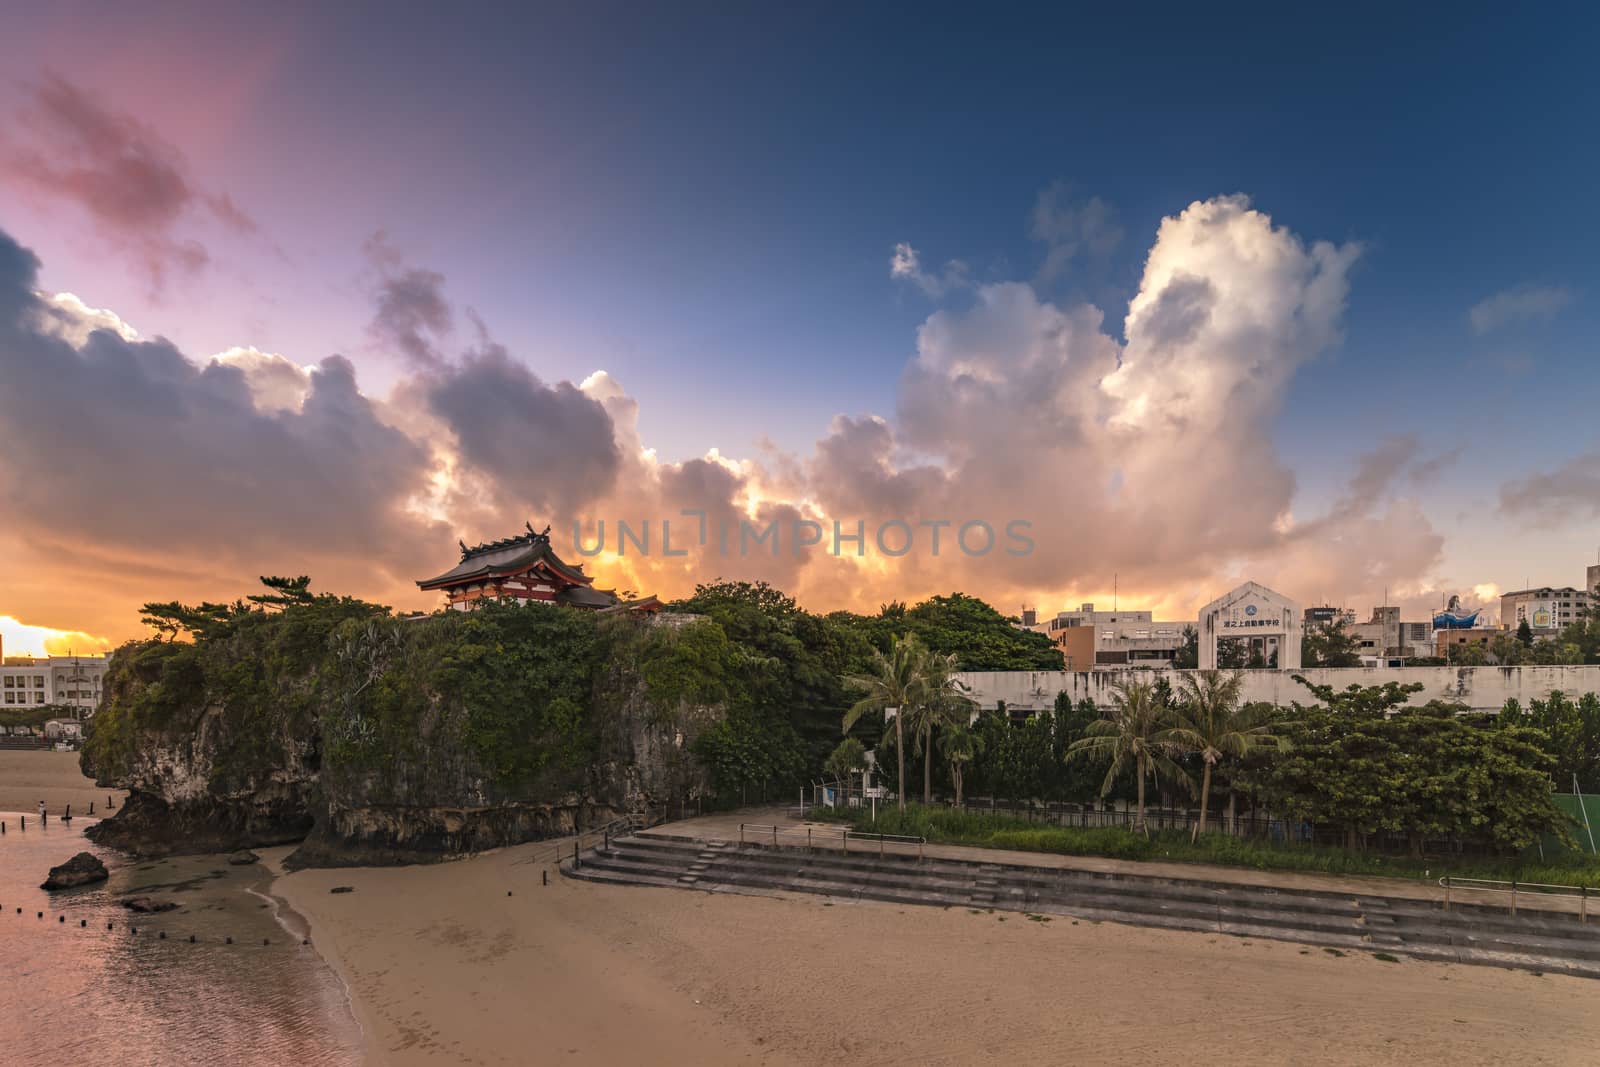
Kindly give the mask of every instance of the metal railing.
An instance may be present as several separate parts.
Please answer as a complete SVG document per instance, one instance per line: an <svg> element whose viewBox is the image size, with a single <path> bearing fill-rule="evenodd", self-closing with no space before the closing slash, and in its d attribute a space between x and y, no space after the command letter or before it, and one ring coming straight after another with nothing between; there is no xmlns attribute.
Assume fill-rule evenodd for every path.
<svg viewBox="0 0 1600 1067"><path fill-rule="evenodd" d="M842 853L849 854L851 842L878 842L878 856L884 856L886 844L905 845L916 844L918 861L924 858L925 837L917 836L878 834L861 832L845 827L839 829L810 827L798 828L783 827L775 824L757 824L739 823L739 845L770 842L772 848L780 847L780 839L792 839L797 847L799 840L803 839L808 850L818 847L827 847L836 840Z"/></svg>
<svg viewBox="0 0 1600 1067"><path fill-rule="evenodd" d="M601 826L582 831L572 837L555 843L549 852L540 850L521 862L534 864L547 863L557 866L569 859L577 866L581 867L581 854L584 849L591 848L598 842L608 849L611 837L625 835L644 828L647 819L639 814L629 814L609 821Z"/></svg>
<svg viewBox="0 0 1600 1067"><path fill-rule="evenodd" d="M1581 923L1587 924L1587 899L1590 891L1587 886L1575 886L1444 876L1438 880L1445 893L1444 908L1447 912L1451 910L1454 892L1473 892L1506 894L1510 896L1510 914L1514 916L1518 913L1519 897L1533 896L1572 898L1576 896Z"/></svg>

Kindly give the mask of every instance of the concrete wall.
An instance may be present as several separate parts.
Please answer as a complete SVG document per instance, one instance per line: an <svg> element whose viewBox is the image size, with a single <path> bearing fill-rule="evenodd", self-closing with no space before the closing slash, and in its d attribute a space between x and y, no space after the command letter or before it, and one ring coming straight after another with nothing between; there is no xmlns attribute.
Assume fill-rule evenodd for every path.
<svg viewBox="0 0 1600 1067"><path fill-rule="evenodd" d="M1499 711L1507 699L1516 698L1525 708L1533 698L1544 698L1554 689L1573 697L1600 690L1600 666L1574 666L1366 668L1244 671L1244 702L1265 701L1283 705L1316 703L1310 691L1292 678L1297 672L1313 682L1345 689L1351 685L1376 686L1392 681L1402 683L1422 682L1425 688L1411 696L1410 704L1421 705L1435 698L1460 702L1476 710ZM1003 700L1008 707L1046 709L1053 707L1057 694L1065 690L1075 702L1087 696L1101 707L1111 704L1111 687L1121 681L1166 678L1175 686L1182 671L1132 669L1107 671L964 672L957 675L971 690L971 696L986 710Z"/></svg>

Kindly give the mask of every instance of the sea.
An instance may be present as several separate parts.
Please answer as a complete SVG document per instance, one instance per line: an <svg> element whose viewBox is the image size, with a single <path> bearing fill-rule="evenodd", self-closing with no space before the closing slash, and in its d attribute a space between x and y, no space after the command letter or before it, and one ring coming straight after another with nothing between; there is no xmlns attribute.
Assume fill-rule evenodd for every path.
<svg viewBox="0 0 1600 1067"><path fill-rule="evenodd" d="M271 874L259 864L233 867L221 855L138 861L93 845L82 834L93 821L78 817L69 826L53 816L44 827L29 813L25 832L19 827L23 813L0 813L6 831L0 837L0 1061L10 1067L74 1067L85 1064L174 1067L226 1064L350 1067L364 1062L363 1037L342 981L308 944L305 922L270 893ZM39 888L51 868L81 851L97 854L110 870L109 881L73 890L47 892ZM160 914L133 914L120 901L135 894L180 904L177 909Z"/></svg>

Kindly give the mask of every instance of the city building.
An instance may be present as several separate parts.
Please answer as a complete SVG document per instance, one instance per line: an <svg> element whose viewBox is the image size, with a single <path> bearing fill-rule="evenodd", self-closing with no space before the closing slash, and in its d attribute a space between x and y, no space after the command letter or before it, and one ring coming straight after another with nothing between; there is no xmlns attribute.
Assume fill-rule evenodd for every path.
<svg viewBox="0 0 1600 1067"><path fill-rule="evenodd" d="M1186 629L1195 625L1191 622L1154 621L1153 612L1125 610L1097 611L1093 603L1085 603L1076 611L1060 611L1055 617L1039 622L1034 611L1024 610L1023 627L1047 635L1062 652L1067 670L1084 670L1133 666L1148 667L1169 667L1173 658L1184 646Z"/></svg>
<svg viewBox="0 0 1600 1067"><path fill-rule="evenodd" d="M1356 615L1353 610L1324 605L1303 609L1303 625L1306 632L1331 628L1336 624L1342 624L1347 627L1355 625Z"/></svg>
<svg viewBox="0 0 1600 1067"><path fill-rule="evenodd" d="M1591 608L1600 607L1600 562L1588 566L1586 570L1585 592L1589 594L1591 602Z"/></svg>
<svg viewBox="0 0 1600 1067"><path fill-rule="evenodd" d="M1517 630L1525 620L1536 637L1552 637L1562 629L1580 620L1580 613L1588 609L1591 599L1585 592L1571 587L1556 588L1540 587L1504 593L1501 597L1500 624L1503 629Z"/></svg>
<svg viewBox="0 0 1600 1067"><path fill-rule="evenodd" d="M614 591L593 588L594 578L583 573L582 565L570 565L559 558L551 546L548 527L542 532L535 532L530 523L527 533L469 548L460 542L461 558L455 567L436 577L416 582L422 590L444 592L449 609L470 610L485 600L553 604L600 611L657 612L662 604L653 596L624 602Z"/></svg>
<svg viewBox="0 0 1600 1067"><path fill-rule="evenodd" d="M1363 659L1380 660L1434 655L1434 636L1435 624L1433 620L1410 622L1401 620L1401 608L1394 606L1375 606L1368 622L1354 624L1350 628ZM1382 665L1375 662L1364 665Z"/></svg>
<svg viewBox="0 0 1600 1067"><path fill-rule="evenodd" d="M11 708L55 706L71 707L77 719L92 717L99 704L103 690L103 681L111 660L105 656L53 656L49 657L0 657L0 709Z"/></svg>

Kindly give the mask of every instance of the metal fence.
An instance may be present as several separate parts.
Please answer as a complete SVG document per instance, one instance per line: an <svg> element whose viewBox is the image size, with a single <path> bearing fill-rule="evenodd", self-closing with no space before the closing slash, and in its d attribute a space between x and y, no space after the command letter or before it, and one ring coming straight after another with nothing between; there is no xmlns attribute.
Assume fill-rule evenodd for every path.
<svg viewBox="0 0 1600 1067"><path fill-rule="evenodd" d="M1478 899L1471 894L1496 894L1508 905L1510 915L1517 915L1520 902L1527 903L1530 897L1537 899L1540 909L1547 909L1550 898L1565 898L1569 901L1575 901L1581 924L1586 924L1590 891L1587 887L1445 876L1438 880L1445 892L1444 907L1448 912L1454 903Z"/></svg>
<svg viewBox="0 0 1600 1067"><path fill-rule="evenodd" d="M862 832L846 827L787 827L778 825L740 823L738 845L752 844L795 847L838 849L843 854L851 854L853 842L856 853L873 853L882 856L891 852L908 854L913 846L919 861L924 858L925 837Z"/></svg>

